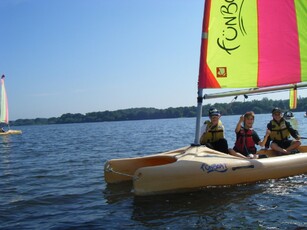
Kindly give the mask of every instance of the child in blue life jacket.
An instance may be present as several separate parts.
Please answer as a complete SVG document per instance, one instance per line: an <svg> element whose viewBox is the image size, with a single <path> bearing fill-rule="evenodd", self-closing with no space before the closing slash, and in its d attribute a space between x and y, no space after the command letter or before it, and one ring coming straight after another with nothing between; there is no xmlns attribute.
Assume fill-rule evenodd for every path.
<svg viewBox="0 0 307 230"><path fill-rule="evenodd" d="M255 116L254 112L250 111L252 112L247 112L243 115L240 118L235 130L236 136L236 141L233 149L229 149L229 153L232 155L238 156L243 158L256 159L260 156L256 155L257 149L255 145L260 145L258 146L264 147L270 134L270 130L267 129L266 134L263 140L260 139L257 133L253 128L253 124L254 122ZM243 127L242 125L243 122Z"/></svg>

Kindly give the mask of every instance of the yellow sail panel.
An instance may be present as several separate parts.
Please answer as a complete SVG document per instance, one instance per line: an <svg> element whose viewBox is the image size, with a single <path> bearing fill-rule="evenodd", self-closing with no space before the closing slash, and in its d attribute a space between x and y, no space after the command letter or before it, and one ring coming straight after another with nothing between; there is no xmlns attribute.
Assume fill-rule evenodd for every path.
<svg viewBox="0 0 307 230"><path fill-rule="evenodd" d="M292 109L296 109L297 105L297 89L295 88L293 89L291 89L289 95L289 108Z"/></svg>
<svg viewBox="0 0 307 230"><path fill-rule="evenodd" d="M211 1L210 22L208 36L208 41L207 60L208 66L215 78L221 88L257 87L257 74L258 66L256 64L258 60L257 23L257 10L256 1L237 1L229 3L225 1Z"/></svg>

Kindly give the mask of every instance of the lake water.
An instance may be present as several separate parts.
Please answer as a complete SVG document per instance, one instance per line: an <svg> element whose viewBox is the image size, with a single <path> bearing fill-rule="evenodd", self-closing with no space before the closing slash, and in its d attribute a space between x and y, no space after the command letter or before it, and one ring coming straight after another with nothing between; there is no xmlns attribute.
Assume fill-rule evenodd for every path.
<svg viewBox="0 0 307 230"><path fill-rule="evenodd" d="M180 119L172 119L78 124L16 127L23 130L23 135L1 136L0 142L0 229L169 229L297 229L307 229L307 175L302 175L276 180L271 180L260 183L222 188L205 189L199 192L142 197L135 197L131 192L131 183L107 185L104 180L103 164L109 159L140 156L173 149L188 145L194 141L195 118L184 118ZM231 148L234 142L234 130L240 116L225 116L221 118L226 128L226 135ZM270 114L256 115L255 128L260 137L264 136L266 124L271 118ZM303 118L303 113L296 113L295 125L302 136L307 136L307 118ZM307 144L304 139L303 144Z"/></svg>

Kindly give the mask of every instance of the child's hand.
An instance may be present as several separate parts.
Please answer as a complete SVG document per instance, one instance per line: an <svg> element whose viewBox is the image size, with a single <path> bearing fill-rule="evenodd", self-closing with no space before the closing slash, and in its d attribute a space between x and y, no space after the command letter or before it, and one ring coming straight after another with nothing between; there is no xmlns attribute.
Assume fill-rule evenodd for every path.
<svg viewBox="0 0 307 230"><path fill-rule="evenodd" d="M244 120L244 115L241 115L240 118L239 122L242 123Z"/></svg>

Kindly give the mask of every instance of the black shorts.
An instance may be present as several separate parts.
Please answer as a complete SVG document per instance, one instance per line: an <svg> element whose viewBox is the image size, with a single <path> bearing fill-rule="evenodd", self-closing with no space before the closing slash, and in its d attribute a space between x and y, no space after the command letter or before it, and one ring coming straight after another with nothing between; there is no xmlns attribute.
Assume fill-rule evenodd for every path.
<svg viewBox="0 0 307 230"><path fill-rule="evenodd" d="M279 140L274 140L273 143L275 143L280 147L284 149L286 149L291 145L292 141L293 140L285 140L277 141Z"/></svg>
<svg viewBox="0 0 307 230"><path fill-rule="evenodd" d="M237 152L241 153L242 155L247 156L250 154L256 154L257 150L256 148L253 150L249 150L249 152L243 151L245 152L240 152L240 150L238 150L234 145L233 150L235 150Z"/></svg>
<svg viewBox="0 0 307 230"><path fill-rule="evenodd" d="M228 144L226 139L222 138L215 142L207 143L206 146L210 148L224 153L229 154L228 149Z"/></svg>

